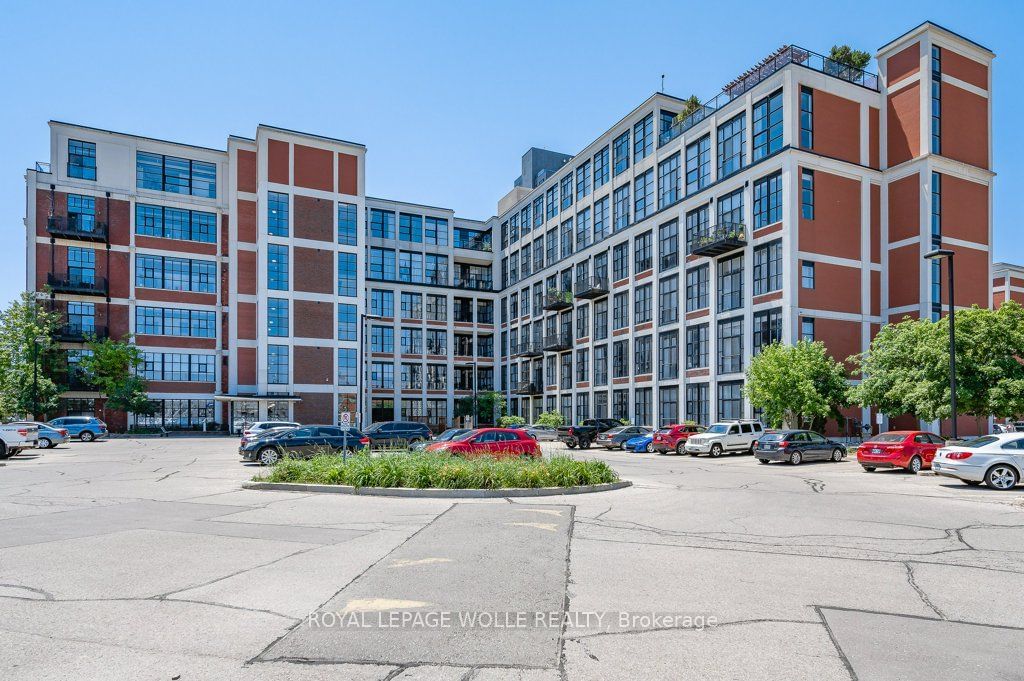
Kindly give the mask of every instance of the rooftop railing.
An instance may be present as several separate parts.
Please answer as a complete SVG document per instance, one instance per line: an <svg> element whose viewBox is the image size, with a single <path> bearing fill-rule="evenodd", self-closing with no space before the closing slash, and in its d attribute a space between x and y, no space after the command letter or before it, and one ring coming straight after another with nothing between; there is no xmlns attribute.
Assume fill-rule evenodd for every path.
<svg viewBox="0 0 1024 681"><path fill-rule="evenodd" d="M659 136L659 144L663 145L674 139L707 118L716 111L738 98L789 64L796 64L810 69L875 91L879 90L878 75L840 63L820 54L792 45L780 51L746 73L687 116L676 122Z"/></svg>

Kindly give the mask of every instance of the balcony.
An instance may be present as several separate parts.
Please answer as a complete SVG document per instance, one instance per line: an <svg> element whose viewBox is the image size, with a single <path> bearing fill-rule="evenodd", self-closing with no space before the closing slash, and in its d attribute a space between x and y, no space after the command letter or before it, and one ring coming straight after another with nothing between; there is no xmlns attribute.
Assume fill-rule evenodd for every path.
<svg viewBox="0 0 1024 681"><path fill-rule="evenodd" d="M747 245L747 236L745 226L741 223L724 223L711 228L705 233L694 237L689 244L689 251L691 255L716 257L742 248Z"/></svg>
<svg viewBox="0 0 1024 681"><path fill-rule="evenodd" d="M547 311L554 311L571 309L573 305L573 293L569 290L549 289L545 296L544 301L543 309Z"/></svg>
<svg viewBox="0 0 1024 681"><path fill-rule="evenodd" d="M107 296L108 289L107 282L105 278L82 273L67 273L63 274L53 273L47 273L47 284L55 293L67 293L87 295Z"/></svg>
<svg viewBox="0 0 1024 681"><path fill-rule="evenodd" d="M666 144L707 118L714 112L739 98L751 89L776 73L789 64L795 64L863 87L873 91L879 91L878 75L836 62L820 54L795 46L789 45L779 50L723 88L717 96L699 106L684 117L678 119L659 136L659 146Z"/></svg>
<svg viewBox="0 0 1024 681"><path fill-rule="evenodd" d="M537 395L542 394L542 390L537 383L530 381L519 381L512 391L513 394L522 395Z"/></svg>
<svg viewBox="0 0 1024 681"><path fill-rule="evenodd" d="M462 249L491 253L492 249L491 238L490 234L484 234L472 236L463 236L456 234L454 240L454 247Z"/></svg>
<svg viewBox="0 0 1024 681"><path fill-rule="evenodd" d="M609 284L607 278L594 276L581 280L576 281L574 288L575 297L582 299L594 299L606 296L609 292Z"/></svg>
<svg viewBox="0 0 1024 681"><path fill-rule="evenodd" d="M106 223L93 220L87 221L79 214L70 214L66 216L51 216L47 218L46 231L53 237L95 242L106 242L108 238L108 229Z"/></svg>
<svg viewBox="0 0 1024 681"><path fill-rule="evenodd" d="M468 277L457 277L454 282L455 288L485 291L493 291L493 280L488 277L480 277L470 276Z"/></svg>
<svg viewBox="0 0 1024 681"><path fill-rule="evenodd" d="M534 341L523 341L519 345L515 354L527 357L535 357L542 356L543 352L542 343Z"/></svg>
<svg viewBox="0 0 1024 681"><path fill-rule="evenodd" d="M59 341L68 342L84 342L88 340L106 338L108 335L107 327L103 326L84 326L80 324L65 324L58 332L57 337Z"/></svg>
<svg viewBox="0 0 1024 681"><path fill-rule="evenodd" d="M557 334L550 334L545 337L543 348L544 352L559 352L571 350L573 346L570 333L559 333Z"/></svg>

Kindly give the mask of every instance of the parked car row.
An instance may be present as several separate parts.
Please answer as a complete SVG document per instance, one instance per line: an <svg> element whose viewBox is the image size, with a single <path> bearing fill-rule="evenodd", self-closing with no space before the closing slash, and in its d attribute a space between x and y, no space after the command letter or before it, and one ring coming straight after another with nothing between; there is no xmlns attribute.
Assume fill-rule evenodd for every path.
<svg viewBox="0 0 1024 681"><path fill-rule="evenodd" d="M108 433L107 425L101 420L95 417L79 416L58 417L48 422L24 421L14 421L0 425L0 459L5 459L27 449L49 449L68 442L76 438L83 442L89 442L106 437Z"/></svg>

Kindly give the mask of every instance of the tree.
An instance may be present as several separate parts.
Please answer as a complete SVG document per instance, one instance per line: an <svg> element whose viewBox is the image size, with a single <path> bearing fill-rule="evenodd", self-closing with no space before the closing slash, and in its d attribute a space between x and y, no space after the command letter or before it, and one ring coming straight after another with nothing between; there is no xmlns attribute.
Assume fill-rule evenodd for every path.
<svg viewBox="0 0 1024 681"><path fill-rule="evenodd" d="M92 340L86 344L90 352L82 355L79 365L86 378L102 394L106 397L106 408L114 410L148 415L154 413L154 407L147 395L147 381L138 375L138 369L143 365L143 355L141 350L128 342L108 339Z"/></svg>
<svg viewBox="0 0 1024 681"><path fill-rule="evenodd" d="M897 324L885 326L875 338L867 352L850 358L856 365L862 382L852 390L855 401L864 406L874 406L884 413L894 415L906 413L927 421L951 418L949 375L949 322L946 316L938 321L907 319ZM1024 366L1019 358L1024 358L1024 307L1010 300L996 310L975 307L958 311L956 317L957 395L959 413L973 416L980 421L989 417L1010 417L1024 413Z"/></svg>
<svg viewBox="0 0 1024 681"><path fill-rule="evenodd" d="M744 391L753 406L763 410L766 421L773 426L803 427L809 422L822 421L828 417L841 418L839 409L849 404L849 388L844 365L829 356L823 343L801 340L795 345L772 344L766 347L751 360Z"/></svg>
<svg viewBox="0 0 1024 681"><path fill-rule="evenodd" d="M475 399L476 410L474 414L474 396L463 397L455 402L455 417L469 416L473 418L474 427L482 422L493 423L505 414L507 405L504 395L500 392L491 390L478 393Z"/></svg>
<svg viewBox="0 0 1024 681"><path fill-rule="evenodd" d="M0 314L0 417L6 418L31 414L36 417L56 409L59 396L63 389L53 378L58 372L62 356L55 339L62 322L62 313L49 310L29 292L24 292Z"/></svg>
<svg viewBox="0 0 1024 681"><path fill-rule="evenodd" d="M853 49L848 45L833 45L829 54L829 59L841 65L863 70L870 61L871 57L869 53L862 51Z"/></svg>
<svg viewBox="0 0 1024 681"><path fill-rule="evenodd" d="M564 419L560 412L552 410L539 414L535 421L535 425L540 425L555 428L564 425Z"/></svg>
<svg viewBox="0 0 1024 681"><path fill-rule="evenodd" d="M701 107L701 101L696 95L692 95L684 101L682 110L675 117L674 122L680 122L686 119L690 115L696 111Z"/></svg>

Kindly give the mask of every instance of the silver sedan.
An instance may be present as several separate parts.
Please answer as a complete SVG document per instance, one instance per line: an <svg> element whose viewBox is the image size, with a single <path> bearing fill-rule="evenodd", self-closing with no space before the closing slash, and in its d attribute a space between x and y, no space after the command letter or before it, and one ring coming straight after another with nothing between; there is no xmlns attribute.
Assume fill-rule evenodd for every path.
<svg viewBox="0 0 1024 681"><path fill-rule="evenodd" d="M983 436L955 445L948 445L938 450L932 462L932 470L937 475L956 478L970 485L978 485L984 482L988 487L999 490L1011 490L1020 482L1024 468L1024 433L1017 432Z"/></svg>
<svg viewBox="0 0 1024 681"><path fill-rule="evenodd" d="M537 441L554 441L558 439L556 429L550 426L540 425L525 426L526 432Z"/></svg>

